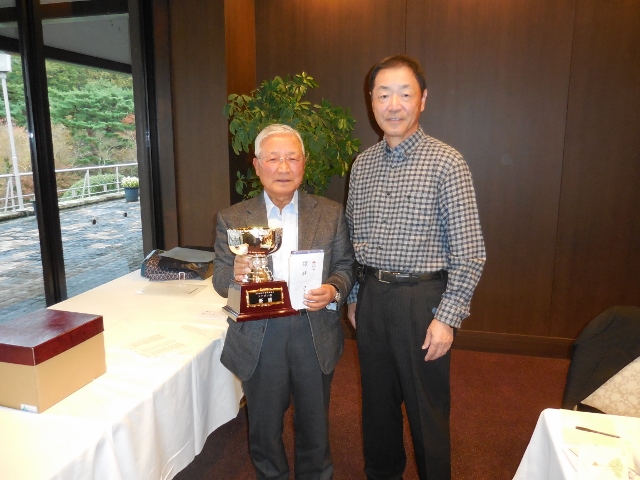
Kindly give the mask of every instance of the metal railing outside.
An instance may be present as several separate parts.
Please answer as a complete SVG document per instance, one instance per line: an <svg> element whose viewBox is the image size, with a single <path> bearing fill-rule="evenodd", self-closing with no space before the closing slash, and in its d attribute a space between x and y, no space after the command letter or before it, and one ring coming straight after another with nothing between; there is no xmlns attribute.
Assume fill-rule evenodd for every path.
<svg viewBox="0 0 640 480"><path fill-rule="evenodd" d="M59 202L61 204L89 197L95 197L101 195L124 192L121 182L123 176L120 172L123 168L137 176L137 162L110 165L82 167L55 170L56 175L71 172L84 172L83 185L57 190ZM33 193L23 193L21 188L13 185L17 180L15 174L0 174L0 183L6 178L5 190L0 207L0 212L16 212L29 210L25 205L35 199ZM101 174L114 169L115 179L111 182L92 183L92 174L99 170ZM33 172L20 172L18 176L23 177L33 176Z"/></svg>

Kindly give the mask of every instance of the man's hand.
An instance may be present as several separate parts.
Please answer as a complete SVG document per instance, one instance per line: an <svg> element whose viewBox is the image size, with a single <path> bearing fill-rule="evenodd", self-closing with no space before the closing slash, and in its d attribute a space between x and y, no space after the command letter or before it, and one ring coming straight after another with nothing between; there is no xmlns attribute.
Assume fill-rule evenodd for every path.
<svg viewBox="0 0 640 480"><path fill-rule="evenodd" d="M249 257L245 255L236 255L234 261L234 277L236 281L241 282L243 281L245 275L251 272L251 265Z"/></svg>
<svg viewBox="0 0 640 480"><path fill-rule="evenodd" d="M425 340L422 347L423 350L428 349L427 353L424 359L425 361L429 361L437 359L446 354L450 348L454 338L452 327L434 318L427 330Z"/></svg>
<svg viewBox="0 0 640 480"><path fill-rule="evenodd" d="M357 302L355 302L347 305L347 312L348 318L350 322L354 329L356 328L356 322L355 315Z"/></svg>
<svg viewBox="0 0 640 480"><path fill-rule="evenodd" d="M308 311L318 311L325 307L334 300L337 291L333 285L323 284L320 287L310 290L305 294L303 303L306 305Z"/></svg>

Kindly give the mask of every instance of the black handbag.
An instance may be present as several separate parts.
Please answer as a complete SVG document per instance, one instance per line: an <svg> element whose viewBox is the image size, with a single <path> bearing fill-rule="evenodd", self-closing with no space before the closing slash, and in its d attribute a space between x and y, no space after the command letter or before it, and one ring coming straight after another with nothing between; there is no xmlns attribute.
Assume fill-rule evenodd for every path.
<svg viewBox="0 0 640 480"><path fill-rule="evenodd" d="M207 255L197 251L192 253L194 257L200 260L196 261L189 260L189 249L181 248L177 259L169 256L175 249L168 252L158 249L152 251L143 261L141 267L141 275L152 281L200 279L205 279L211 277L213 272L213 252ZM205 256L212 259L203 261L201 257Z"/></svg>

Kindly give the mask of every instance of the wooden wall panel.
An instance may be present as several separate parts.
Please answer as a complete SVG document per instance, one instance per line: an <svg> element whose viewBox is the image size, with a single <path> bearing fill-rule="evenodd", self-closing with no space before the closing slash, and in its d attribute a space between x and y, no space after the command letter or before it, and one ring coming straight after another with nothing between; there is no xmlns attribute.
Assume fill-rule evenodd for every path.
<svg viewBox="0 0 640 480"><path fill-rule="evenodd" d="M428 98L422 125L429 134L450 144L464 155L473 174L488 258L483 277L472 302L472 316L464 322L464 329L546 336L549 332L549 316L562 162L567 90L569 81L573 14L573 0L547 0L516 2L497 0L409 0L407 20L407 53L420 59L428 79Z"/></svg>
<svg viewBox="0 0 640 480"><path fill-rule="evenodd" d="M255 0L224 0L224 22L227 80L227 93L247 94L256 88L256 35Z"/></svg>
<svg viewBox="0 0 640 480"><path fill-rule="evenodd" d="M224 0L225 27L225 61L227 76L227 93L248 94L256 87L256 52L255 29L255 0Z"/></svg>
<svg viewBox="0 0 640 480"><path fill-rule="evenodd" d="M248 94L257 87L256 76L255 0L224 0L225 12L225 38L227 85L227 94ZM234 204L242 201L243 197L235 191L235 184L237 180L237 172L245 172L252 167L253 156L246 152L235 153L229 140L229 169L230 203Z"/></svg>
<svg viewBox="0 0 640 480"><path fill-rule="evenodd" d="M385 55L405 52L420 59L427 73L429 94L422 124L427 132L461 150L472 170L488 252L488 263L472 305L472 315L465 323L467 343L492 348L493 342L507 341L516 350L525 337L560 352L587 321L612 304L640 304L640 71L640 5L634 0L602 2L595 0L524 0L516 3L497 0L288 0L255 0L256 81L306 71L321 84L310 100L326 99L350 109L357 121L356 134L366 148L381 138L370 113L366 84L367 71ZM225 118L220 113L226 100L223 2L171 1L171 20L174 126L181 243L212 243L215 211L229 203ZM344 180L334 181L328 196L342 202L346 192Z"/></svg>
<svg viewBox="0 0 640 480"><path fill-rule="evenodd" d="M222 112L226 100L225 35L223 2L205 2L198 0L171 0L170 11L171 23L172 73L176 173L180 246L195 245L213 246L215 234L215 220L217 211L229 205L227 121Z"/></svg>
<svg viewBox="0 0 640 480"><path fill-rule="evenodd" d="M348 1L292 0L285 2L277 0L256 0L257 77L258 84L277 75L292 75L305 71L317 80L320 86L308 96L315 101L325 98L334 104L349 108L356 121L355 135L361 140L363 149L380 140L380 136L374 127L375 123L369 113L366 80L368 72L375 63L387 55L404 52L405 1L393 0L352 0ZM333 181L327 196L341 202L346 200L346 180L336 177Z"/></svg>
<svg viewBox="0 0 640 480"><path fill-rule="evenodd" d="M607 308L614 305L640 305L640 3L634 0L607 1L578 0L577 4L565 151L552 308L552 335L574 337L586 323Z"/></svg>

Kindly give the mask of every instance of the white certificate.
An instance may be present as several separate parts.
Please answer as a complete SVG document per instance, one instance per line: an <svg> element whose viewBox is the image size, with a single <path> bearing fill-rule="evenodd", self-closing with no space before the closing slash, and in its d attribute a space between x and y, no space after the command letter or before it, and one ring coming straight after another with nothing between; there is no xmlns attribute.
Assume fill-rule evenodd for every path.
<svg viewBox="0 0 640 480"><path fill-rule="evenodd" d="M305 309L306 305L303 302L305 293L311 290L320 287L322 283L323 262L324 254L324 250L298 250L291 252L289 267L289 291L291 303L294 309Z"/></svg>

